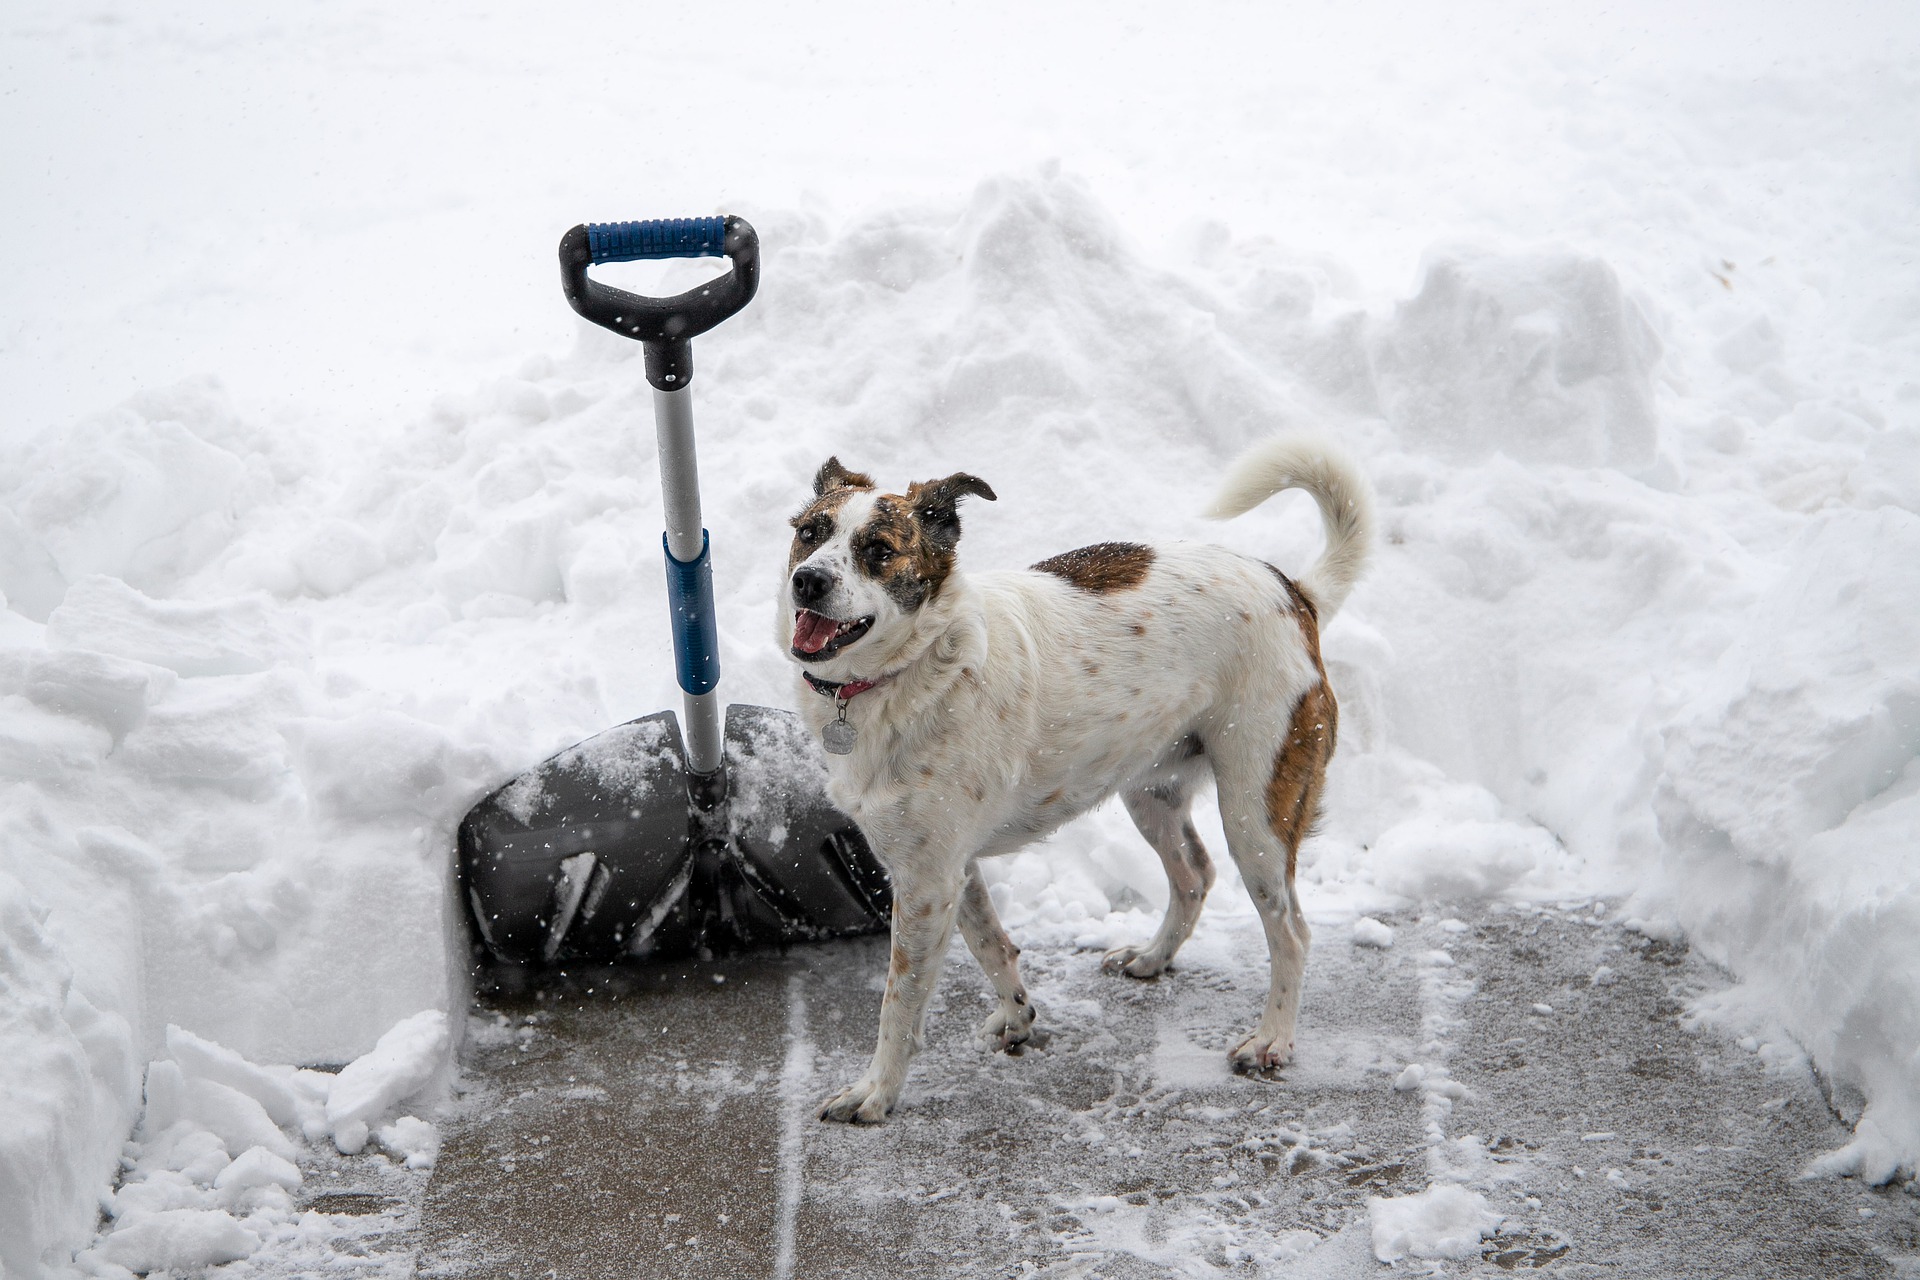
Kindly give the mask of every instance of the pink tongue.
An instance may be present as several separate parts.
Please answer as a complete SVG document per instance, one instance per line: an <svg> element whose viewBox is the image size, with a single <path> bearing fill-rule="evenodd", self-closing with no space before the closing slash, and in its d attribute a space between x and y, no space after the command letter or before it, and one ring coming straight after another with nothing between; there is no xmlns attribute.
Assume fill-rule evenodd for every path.
<svg viewBox="0 0 1920 1280"><path fill-rule="evenodd" d="M817 653L831 641L839 625L837 621L809 611L802 610L797 613L794 626L793 649L803 653Z"/></svg>

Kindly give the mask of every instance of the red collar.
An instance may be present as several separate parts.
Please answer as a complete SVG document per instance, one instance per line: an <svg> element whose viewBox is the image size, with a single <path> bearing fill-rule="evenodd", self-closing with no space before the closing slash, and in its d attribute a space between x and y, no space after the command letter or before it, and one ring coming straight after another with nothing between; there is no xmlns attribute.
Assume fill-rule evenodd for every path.
<svg viewBox="0 0 1920 1280"><path fill-rule="evenodd" d="M802 671L802 676L815 692L843 702L886 682L891 676L882 676L872 679L862 679L837 684L819 679L809 672Z"/></svg>

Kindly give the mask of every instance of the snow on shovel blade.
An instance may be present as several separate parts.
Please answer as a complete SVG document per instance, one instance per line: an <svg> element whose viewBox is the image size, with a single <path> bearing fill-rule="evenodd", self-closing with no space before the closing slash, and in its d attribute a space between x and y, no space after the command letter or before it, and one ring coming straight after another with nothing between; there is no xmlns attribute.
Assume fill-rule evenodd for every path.
<svg viewBox="0 0 1920 1280"><path fill-rule="evenodd" d="M669 957L872 932L885 926L891 906L886 881L855 826L826 799L819 753L797 717L767 707L729 706L724 738L729 797L707 811L690 802L681 736L674 713L662 712L618 726L561 753L482 800L460 826L460 862L468 903L483 942L496 957L513 962L608 961L630 956Z"/></svg>
<svg viewBox="0 0 1920 1280"><path fill-rule="evenodd" d="M825 797L826 771L819 744L796 714L773 708L736 704L728 706L725 729L726 766L730 780L730 834L749 869L790 897L803 927L822 937L871 932L888 923L891 907L890 884L854 823Z"/></svg>

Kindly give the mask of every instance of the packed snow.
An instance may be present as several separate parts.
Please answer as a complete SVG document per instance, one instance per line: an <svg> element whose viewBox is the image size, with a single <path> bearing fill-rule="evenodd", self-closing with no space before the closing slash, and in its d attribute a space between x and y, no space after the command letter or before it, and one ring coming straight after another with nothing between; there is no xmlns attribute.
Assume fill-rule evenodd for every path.
<svg viewBox="0 0 1920 1280"><path fill-rule="evenodd" d="M1329 431L1362 460L1380 496L1382 546L1324 643L1343 730L1322 831L1302 857L1308 910L1364 947L1389 945L1366 917L1418 903L1614 898L1649 936L1684 938L1742 980L1709 1014L1803 1050L1851 1104L1856 1140L1811 1170L1886 1181L1920 1162L1920 380L1916 18L1891 5L1813 19L1728 10L1744 42L1707 20L1515 33L1494 9L1464 11L1465 38L1402 19L1314 13L1261 41L1243 12L1158 28L1069 13L928 21L924 46L892 63L872 24L760 13L740 42L579 36L545 21L207 8L195 14L23 7L0 35L18 84L0 103L7 172L0 471L0 1251L7 1275L214 1265L290 1239L300 1160L319 1143L430 1168L438 1139L401 1105L434 1092L467 1004L466 943L452 881L452 830L476 798L613 723L679 704L667 642L650 397L636 346L571 320L554 284L551 243L575 220L731 211L753 219L765 249L761 296L697 347L696 399L728 698L791 707L801 695L768 630L789 515L829 452L895 486L962 468L987 477L1000 501L968 509L963 563L1006 568L1102 538L1213 539L1298 571L1319 546L1311 504L1287 498L1223 526L1197 518L1230 457L1283 426ZM1139 933L1167 892L1156 859L1112 807L988 871L1014 936L1099 947ZM1376 1256L1449 1257L1482 1227L1470 1153L1447 1131L1446 952L1418 959L1433 1035L1393 1084L1420 1096L1435 1137L1432 1189L1372 1210ZM609 148L593 120L645 68L705 103L736 95L747 136ZM1223 1068L1171 1033L1154 1051L1169 1077ZM713 270L681 262L612 278L664 293ZM1235 911L1230 868L1210 910ZM1046 51L1076 53L1068 85Z"/></svg>

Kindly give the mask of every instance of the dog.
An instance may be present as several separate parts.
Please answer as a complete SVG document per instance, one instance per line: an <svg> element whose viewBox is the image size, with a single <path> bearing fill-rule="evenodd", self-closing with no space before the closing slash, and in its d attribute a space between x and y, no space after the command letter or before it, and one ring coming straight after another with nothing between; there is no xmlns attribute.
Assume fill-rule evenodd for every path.
<svg viewBox="0 0 1920 1280"><path fill-rule="evenodd" d="M832 457L815 474L812 497L798 514L777 613L777 641L798 666L802 716L829 750L829 795L858 825L893 881L892 945L875 1052L863 1076L823 1105L822 1120L881 1123L898 1102L911 1058L922 1046L926 1010L956 924L999 997L978 1034L1002 1051L1028 1040L1037 1015L976 864L1027 845L1116 793L1165 866L1170 903L1152 940L1107 953L1103 968L1142 980L1161 975L1192 931L1215 872L1188 816L1193 789L1212 770L1228 846L1261 918L1270 957L1270 992L1256 1029L1229 1054L1234 1069L1258 1072L1290 1061L1310 934L1293 885L1298 846L1314 822L1337 727L1337 707L1319 652L1318 633L1359 579L1372 545L1372 494L1354 464L1326 443L1291 435L1260 445L1232 465L1210 515L1229 519L1292 487L1316 499L1327 535L1324 553L1298 581L1265 563L1213 545L1102 543L1057 555L1023 571L963 575L956 561L963 498L996 499L987 482L964 472L888 494Z"/></svg>

